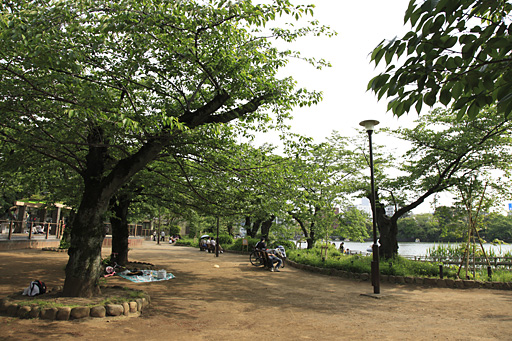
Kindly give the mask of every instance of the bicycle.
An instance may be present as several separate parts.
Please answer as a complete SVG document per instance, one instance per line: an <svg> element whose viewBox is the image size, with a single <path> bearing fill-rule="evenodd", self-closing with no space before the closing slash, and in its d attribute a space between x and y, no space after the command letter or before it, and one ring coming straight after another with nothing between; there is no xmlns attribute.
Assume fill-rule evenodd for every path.
<svg viewBox="0 0 512 341"><path fill-rule="evenodd" d="M263 252L257 249L254 249L251 253L249 258L250 262L253 266L261 266L265 265L265 261L261 256L260 252Z"/></svg>

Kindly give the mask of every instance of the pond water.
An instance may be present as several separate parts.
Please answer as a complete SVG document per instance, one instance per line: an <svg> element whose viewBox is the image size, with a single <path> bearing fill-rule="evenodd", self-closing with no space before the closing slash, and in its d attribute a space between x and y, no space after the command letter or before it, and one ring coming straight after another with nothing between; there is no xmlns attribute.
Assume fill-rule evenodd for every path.
<svg viewBox="0 0 512 341"><path fill-rule="evenodd" d="M446 246L451 245L456 246L460 243L438 243L416 242L398 242L399 247L398 251L399 255L408 256L424 256L427 254L427 250L435 246L441 245ZM345 249L366 253L371 248L372 242L362 242L345 241L344 243ZM486 250L493 250L496 255L501 255L507 252L512 252L512 244L493 245L488 243L482 244ZM330 243L334 243L338 249L341 241L334 241ZM300 243L300 248L306 248L308 244L304 243Z"/></svg>

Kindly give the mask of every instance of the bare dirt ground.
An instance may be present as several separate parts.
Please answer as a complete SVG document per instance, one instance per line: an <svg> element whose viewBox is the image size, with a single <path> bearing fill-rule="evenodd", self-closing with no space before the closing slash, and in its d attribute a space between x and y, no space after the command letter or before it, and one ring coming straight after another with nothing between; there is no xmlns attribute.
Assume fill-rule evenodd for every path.
<svg viewBox="0 0 512 341"><path fill-rule="evenodd" d="M68 340L77 338L84 340L241 340L253 339L268 340L272 339L287 340L307 339L314 340L377 340L512 340L512 292L483 289L469 289L465 290L434 288L430 289L405 285L381 284L381 299L360 295L372 293L372 284L311 273L289 267L276 274L252 266L245 255L223 254L219 257L191 248L145 242L143 247L130 250L130 260L150 262L173 273L177 277L168 281L136 284L118 277L109 277L107 284L127 286L148 291L152 300L151 306L139 317L123 317L69 321L24 320L0 315L0 340ZM0 298L27 287L30 280L39 279L45 281L49 287L63 284L67 254L37 250L0 251Z"/></svg>

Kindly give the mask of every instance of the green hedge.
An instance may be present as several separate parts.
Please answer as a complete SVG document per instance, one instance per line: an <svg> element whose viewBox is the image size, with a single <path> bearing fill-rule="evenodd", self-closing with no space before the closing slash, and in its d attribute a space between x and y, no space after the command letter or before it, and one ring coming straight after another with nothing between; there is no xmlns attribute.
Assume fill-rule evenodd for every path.
<svg viewBox="0 0 512 341"><path fill-rule="evenodd" d="M243 244L243 240L244 239L240 238L235 239L233 244L228 247L227 249L231 250L240 251L244 251L249 250L247 251L252 251L257 243L258 243L260 239L256 238L246 237L245 239L249 240L248 241L248 246L244 246Z"/></svg>
<svg viewBox="0 0 512 341"><path fill-rule="evenodd" d="M177 241L175 245L185 246L189 246L198 247L198 241L194 242L194 239L187 237L182 237Z"/></svg>
<svg viewBox="0 0 512 341"><path fill-rule="evenodd" d="M233 244L234 240L235 239L231 236L227 234L220 234L219 237L219 243L222 247L226 247L232 244Z"/></svg>
<svg viewBox="0 0 512 341"><path fill-rule="evenodd" d="M275 240L277 241L272 242L272 248L274 248L280 245L284 247L287 252L289 251L287 250L292 250L296 249L295 243L293 241L281 239Z"/></svg>
<svg viewBox="0 0 512 341"><path fill-rule="evenodd" d="M322 260L321 249L316 247L308 250L293 250L287 253L288 258L294 262L325 268L332 268L357 273L370 273L372 257L360 255L343 255L333 247L329 247L327 259ZM423 277L439 277L439 267L438 263L422 262L411 260L397 256L391 260L381 260L379 265L381 274L400 276ZM456 270L452 267L444 267L443 272L445 277L452 278L456 278Z"/></svg>

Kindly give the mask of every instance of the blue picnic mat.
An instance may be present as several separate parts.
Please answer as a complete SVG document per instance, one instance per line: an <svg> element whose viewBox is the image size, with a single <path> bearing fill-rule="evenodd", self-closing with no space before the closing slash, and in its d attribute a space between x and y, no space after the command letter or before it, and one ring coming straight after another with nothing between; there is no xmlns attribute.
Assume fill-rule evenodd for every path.
<svg viewBox="0 0 512 341"><path fill-rule="evenodd" d="M133 271L127 270L116 274L122 277L136 283L142 283L158 281L162 281L171 279L176 277L171 273L167 272L164 278L159 278L159 272L156 270L142 270L140 271L144 274L140 275L128 275L128 274Z"/></svg>

